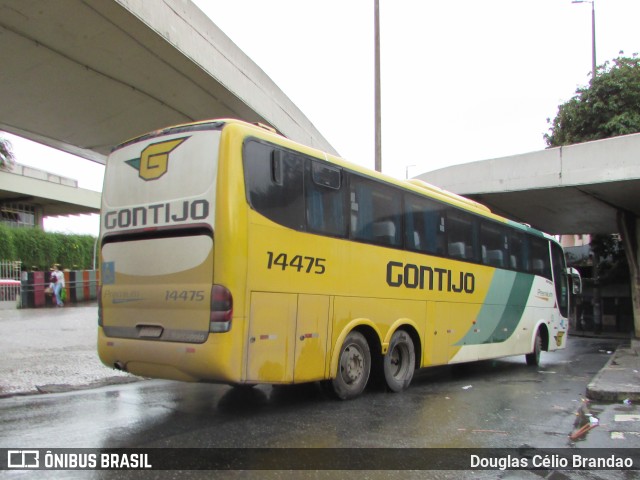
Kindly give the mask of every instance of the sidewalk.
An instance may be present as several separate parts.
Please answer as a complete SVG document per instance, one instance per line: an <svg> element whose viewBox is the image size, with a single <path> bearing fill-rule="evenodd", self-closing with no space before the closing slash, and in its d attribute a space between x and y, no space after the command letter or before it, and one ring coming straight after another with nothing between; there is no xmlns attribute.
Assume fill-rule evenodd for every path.
<svg viewBox="0 0 640 480"><path fill-rule="evenodd" d="M631 345L618 347L607 363L594 377L587 387L586 395L590 399L610 403L615 403L629 400L637 403L640 399L640 340L630 338L629 334L613 333L596 333L577 330L570 331L570 336L576 336L594 338L606 338L629 339Z"/></svg>
<svg viewBox="0 0 640 480"><path fill-rule="evenodd" d="M96 387L116 383L123 383L140 380L140 378L108 368L101 363L98 357L96 348L97 326L97 306L94 302L80 306L71 306L62 308L18 309L0 309L0 351L3 357L0 363L0 398L16 395L59 392Z"/></svg>
<svg viewBox="0 0 640 480"><path fill-rule="evenodd" d="M57 392L99 387L104 385L137 381L141 378L106 367L99 360L96 348L97 322L97 305L93 303L75 307L11 310L0 310L0 350L3 354L3 360L0 364L0 398L15 395ZM635 403L640 401L640 341L632 340L630 346L618 348L607 363L595 376L587 387L587 395L590 399L606 402L620 402L628 399ZM605 333L593 338L608 338ZM582 332L575 332L579 335L589 335Z"/></svg>

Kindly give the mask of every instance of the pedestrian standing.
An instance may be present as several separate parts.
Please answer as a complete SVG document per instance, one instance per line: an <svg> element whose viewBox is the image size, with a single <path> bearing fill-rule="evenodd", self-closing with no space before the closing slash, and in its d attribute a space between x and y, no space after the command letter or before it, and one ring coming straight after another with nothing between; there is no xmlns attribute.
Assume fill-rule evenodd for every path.
<svg viewBox="0 0 640 480"><path fill-rule="evenodd" d="M56 302L58 307L63 307L64 305L61 295L65 285L64 273L60 269L58 264L53 266L53 271L51 275L51 285L53 289Z"/></svg>

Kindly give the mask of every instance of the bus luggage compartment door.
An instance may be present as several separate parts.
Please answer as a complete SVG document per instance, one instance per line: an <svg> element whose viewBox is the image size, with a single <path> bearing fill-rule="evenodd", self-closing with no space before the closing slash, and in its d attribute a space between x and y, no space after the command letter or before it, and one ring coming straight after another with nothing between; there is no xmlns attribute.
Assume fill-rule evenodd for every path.
<svg viewBox="0 0 640 480"><path fill-rule="evenodd" d="M295 344L295 358L294 381L299 382L320 380L324 378L326 363L329 312L330 308L330 297L321 295L302 295L298 295L298 303Z"/></svg>
<svg viewBox="0 0 640 480"><path fill-rule="evenodd" d="M293 381L293 364L295 344L294 340L297 305L297 294L252 292L251 297L251 306L249 326L249 334L247 350L247 381L263 383L287 383Z"/></svg>
<svg viewBox="0 0 640 480"><path fill-rule="evenodd" d="M252 292L251 297L251 306L247 352L247 365L246 380L250 382L269 383L286 383L312 381L324 378L326 363L326 347L330 300L328 296L257 292Z"/></svg>

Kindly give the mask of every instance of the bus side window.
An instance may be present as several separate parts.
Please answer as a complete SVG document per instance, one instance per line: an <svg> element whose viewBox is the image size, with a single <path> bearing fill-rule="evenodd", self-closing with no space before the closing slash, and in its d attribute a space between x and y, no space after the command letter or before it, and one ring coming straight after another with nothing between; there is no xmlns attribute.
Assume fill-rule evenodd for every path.
<svg viewBox="0 0 640 480"><path fill-rule="evenodd" d="M482 248L482 262L487 265L502 268L512 268L511 263L517 263L517 259L511 259L510 256L507 231L503 226L488 222L482 222L480 230L480 241Z"/></svg>
<svg viewBox="0 0 640 480"><path fill-rule="evenodd" d="M550 280L552 279L551 268L549 253L549 243L546 239L530 236L529 242L530 246L531 269L531 273L544 277Z"/></svg>
<svg viewBox="0 0 640 480"><path fill-rule="evenodd" d="M528 265L525 246L525 235L520 232L511 232L509 239L509 268L519 271L528 271Z"/></svg>
<svg viewBox="0 0 640 480"><path fill-rule="evenodd" d="M408 194L405 197L405 244L407 249L422 252L444 255L445 236L443 212L445 206L429 199Z"/></svg>
<svg viewBox="0 0 640 480"><path fill-rule="evenodd" d="M553 264L552 269L558 307L562 316L567 318L568 314L568 299L569 292L568 277L566 274L566 263L563 250L559 245L552 243L551 245L552 259Z"/></svg>
<svg viewBox="0 0 640 480"><path fill-rule="evenodd" d="M342 237L346 235L346 227L344 211L344 201L342 185L342 169L330 166L314 160L308 160L306 168L306 213L308 230L326 235Z"/></svg>
<svg viewBox="0 0 640 480"><path fill-rule="evenodd" d="M472 216L463 212L448 208L446 220L447 248L447 254L452 258L472 261L476 261L477 257L476 251L477 237L477 223Z"/></svg>
<svg viewBox="0 0 640 480"><path fill-rule="evenodd" d="M279 148L254 139L246 139L243 148L243 160L246 190L249 204L258 212L273 221L290 228L303 231L306 227L304 207L303 162L300 156Z"/></svg>
<svg viewBox="0 0 640 480"><path fill-rule="evenodd" d="M405 195L405 220L404 222L405 230L404 234L405 238L405 247L409 250L421 250L422 244L420 231L423 229L417 224L420 222L420 218L412 212L412 205L409 197Z"/></svg>
<svg viewBox="0 0 640 480"><path fill-rule="evenodd" d="M350 189L351 237L358 240L381 245L400 247L402 243L401 230L401 196L393 189L380 183L351 174Z"/></svg>

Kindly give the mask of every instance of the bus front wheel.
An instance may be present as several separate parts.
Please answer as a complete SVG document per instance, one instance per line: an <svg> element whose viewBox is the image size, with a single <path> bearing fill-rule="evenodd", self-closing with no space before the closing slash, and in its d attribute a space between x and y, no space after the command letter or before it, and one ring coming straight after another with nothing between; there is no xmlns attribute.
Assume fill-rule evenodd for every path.
<svg viewBox="0 0 640 480"><path fill-rule="evenodd" d="M346 337L340 351L338 369L336 376L332 381L333 390L337 397L344 400L355 398L363 392L369 378L371 367L371 356L369 346L364 336L360 333L356 331L352 331Z"/></svg>
<svg viewBox="0 0 640 480"><path fill-rule="evenodd" d="M526 354L526 361L527 365L532 366L538 366L540 362L540 357L542 349L542 340L539 329L534 340L534 349L532 353Z"/></svg>
<svg viewBox="0 0 640 480"><path fill-rule="evenodd" d="M409 334L405 331L399 330L394 333L390 342L388 351L383 360L384 378L389 389L394 392L401 392L408 388L413 377L415 366L415 350L413 342Z"/></svg>

